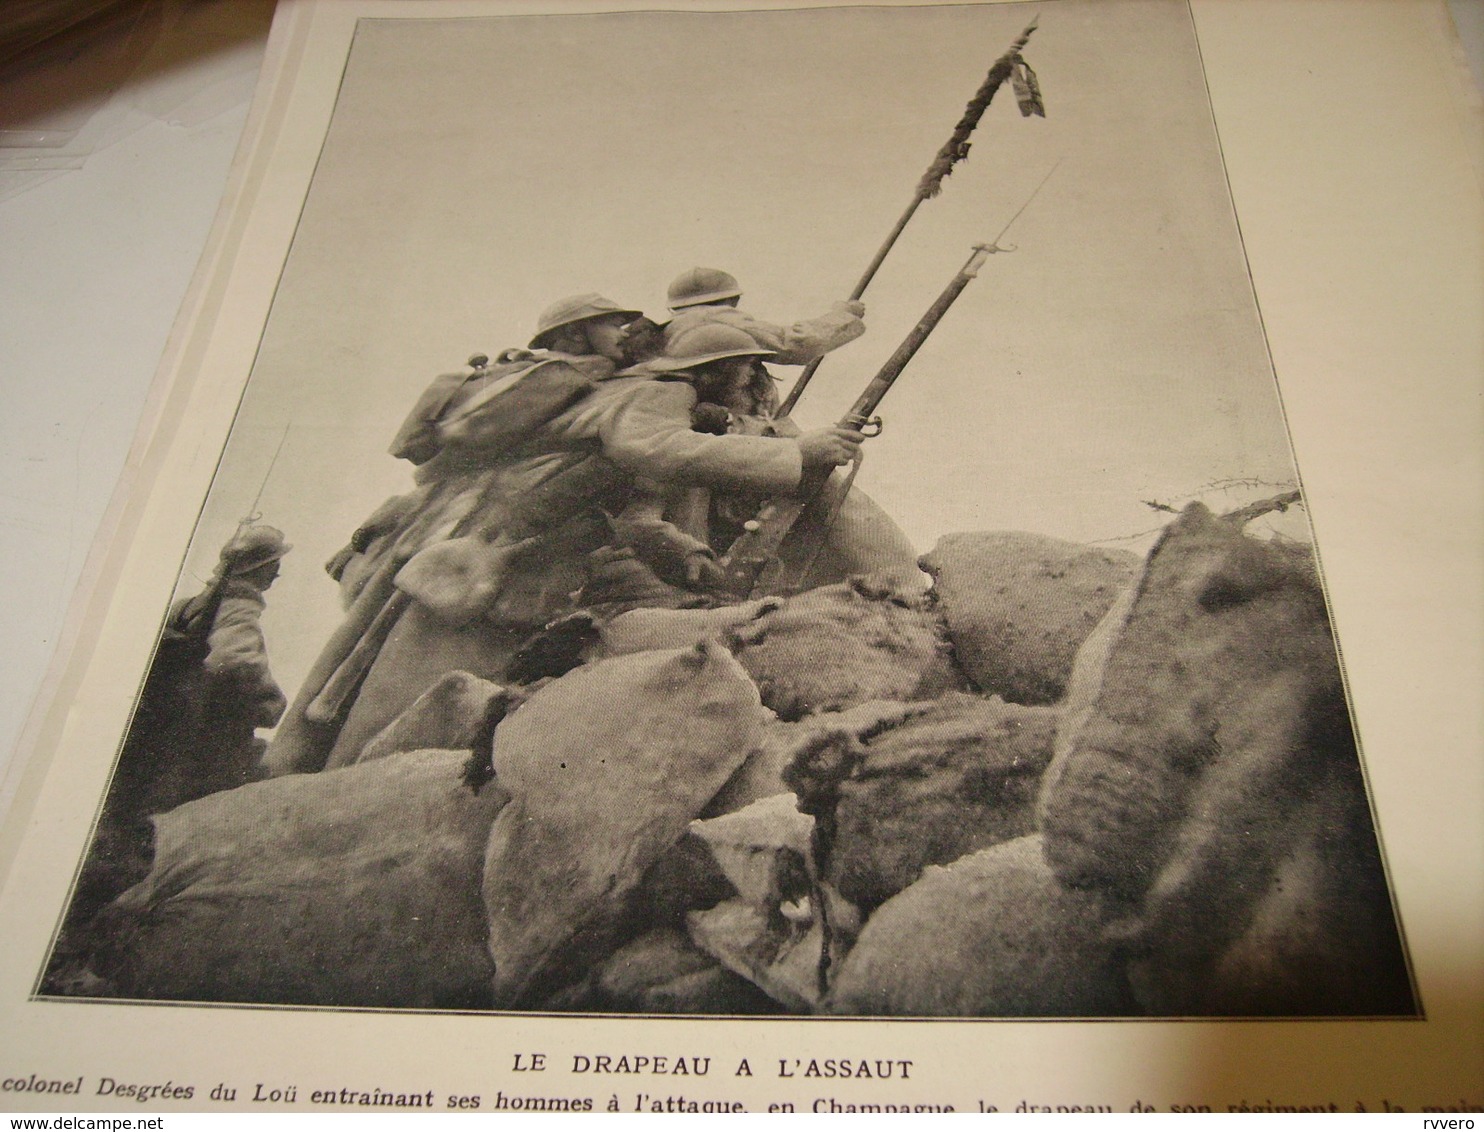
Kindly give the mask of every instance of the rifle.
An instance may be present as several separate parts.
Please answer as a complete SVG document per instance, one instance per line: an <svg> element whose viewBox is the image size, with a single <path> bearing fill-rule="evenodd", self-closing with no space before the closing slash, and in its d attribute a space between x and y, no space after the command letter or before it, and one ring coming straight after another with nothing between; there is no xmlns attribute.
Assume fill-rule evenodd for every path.
<svg viewBox="0 0 1484 1132"><path fill-rule="evenodd" d="M195 597L173 605L165 628L184 632L189 623L200 624L203 616L208 626L215 617L228 576L223 560L220 559L205 588ZM286 425L252 501L238 523L231 538L221 548L222 556L242 536L244 532L263 517L257 509L288 435L291 425Z"/></svg>
<svg viewBox="0 0 1484 1132"><path fill-rule="evenodd" d="M824 492L834 469L826 468L806 472L796 493L786 498L776 498L766 503L721 559L722 578L717 589L738 601L761 593L774 592L782 573L776 553L806 508ZM993 243L976 245L970 257L866 387L837 425L874 436L881 432L881 419L872 415L898 377L950 307L992 253L1003 249Z"/></svg>
<svg viewBox="0 0 1484 1132"><path fill-rule="evenodd" d="M285 427L262 478L255 497L238 523L232 539L240 537L246 529L261 520L262 514L257 509L277 461L286 441L292 422L288 422Z"/></svg>

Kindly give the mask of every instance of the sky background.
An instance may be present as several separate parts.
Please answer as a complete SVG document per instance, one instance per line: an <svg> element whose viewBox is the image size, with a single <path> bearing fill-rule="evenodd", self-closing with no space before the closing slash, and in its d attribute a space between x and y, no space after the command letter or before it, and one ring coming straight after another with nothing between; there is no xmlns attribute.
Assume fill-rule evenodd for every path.
<svg viewBox="0 0 1484 1132"><path fill-rule="evenodd" d="M1040 76L1048 117L1022 119L1008 86L997 96L939 197L924 203L866 294L868 334L827 359L794 416L805 428L838 418L979 242L993 238L1054 167L1055 171L988 261L884 402L885 434L869 443L859 483L895 517L921 552L952 530L1019 530L1142 550L1164 518L1145 501L1230 508L1294 485L1295 472L1226 182L1188 10L1172 0L1045 0L1024 4L362 21L239 415L179 586L193 592L262 485L258 510L295 544L264 617L276 676L291 693L339 617L338 593L320 566L383 499L410 487L410 467L385 455L390 438L427 381L478 353L526 343L540 310L560 296L594 289L659 317L669 280L692 265L723 267L742 281L745 310L777 322L815 315L849 292L992 63L1035 15L1040 24L1023 54Z"/></svg>

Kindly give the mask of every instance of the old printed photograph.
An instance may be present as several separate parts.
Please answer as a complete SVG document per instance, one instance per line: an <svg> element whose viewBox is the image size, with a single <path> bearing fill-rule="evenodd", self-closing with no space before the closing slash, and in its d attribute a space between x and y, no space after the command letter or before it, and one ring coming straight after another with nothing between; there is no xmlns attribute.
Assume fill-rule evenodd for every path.
<svg viewBox="0 0 1484 1132"><path fill-rule="evenodd" d="M1047 0L1043 2L360 19L255 354L93 827L34 994L42 999L648 1016L982 1018L1419 1017L1303 489L1230 190L1193 15L1184 0Z"/></svg>

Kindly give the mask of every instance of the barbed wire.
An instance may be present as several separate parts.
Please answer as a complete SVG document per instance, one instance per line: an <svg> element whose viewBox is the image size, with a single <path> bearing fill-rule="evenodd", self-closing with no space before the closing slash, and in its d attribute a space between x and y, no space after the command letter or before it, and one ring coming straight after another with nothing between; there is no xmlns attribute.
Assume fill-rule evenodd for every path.
<svg viewBox="0 0 1484 1132"><path fill-rule="evenodd" d="M1210 481L1191 493L1169 497L1170 501L1142 498L1140 502L1153 511L1164 514L1177 515L1190 503L1198 501L1205 502L1212 494L1228 494L1235 491L1278 490L1277 494L1268 499L1253 502L1223 515L1235 522L1244 523L1272 512L1286 512L1291 505L1303 506L1302 497L1293 480L1278 481L1255 477L1231 477ZM1089 545L1116 544L1134 542L1158 534L1167 524L1160 524L1137 532L1088 540Z"/></svg>

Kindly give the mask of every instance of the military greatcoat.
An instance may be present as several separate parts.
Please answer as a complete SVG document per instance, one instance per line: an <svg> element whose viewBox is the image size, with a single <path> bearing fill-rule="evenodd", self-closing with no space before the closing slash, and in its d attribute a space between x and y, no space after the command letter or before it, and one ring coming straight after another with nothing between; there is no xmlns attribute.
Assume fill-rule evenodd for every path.
<svg viewBox="0 0 1484 1132"><path fill-rule="evenodd" d="M615 374L603 359L543 355L546 377L567 380L576 372L590 382L585 393L517 443L485 444L479 421L460 415L456 397L442 423L425 421L437 451L419 466L417 491L378 511L397 518L354 554L336 559L355 588L346 621L325 648L271 743L264 763L271 774L305 772L353 763L366 743L442 676L459 669L499 682L517 646L549 621L576 608L576 595L588 578L589 554L612 543L612 517L653 484L764 497L796 488L803 472L800 448L788 438L758 435L714 435L693 431L690 417L697 398L689 383ZM420 552L454 538L477 538L496 544L522 543L502 568L500 584L478 617L453 624L397 588L397 574ZM904 537L879 511L867 522L860 553L845 555L852 567L888 559L899 569L915 571L914 556Z"/></svg>

